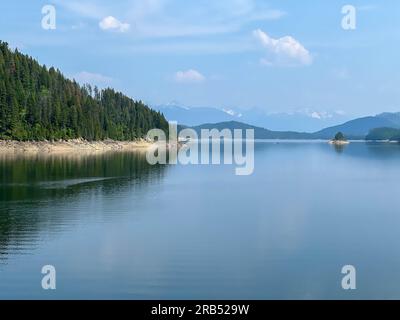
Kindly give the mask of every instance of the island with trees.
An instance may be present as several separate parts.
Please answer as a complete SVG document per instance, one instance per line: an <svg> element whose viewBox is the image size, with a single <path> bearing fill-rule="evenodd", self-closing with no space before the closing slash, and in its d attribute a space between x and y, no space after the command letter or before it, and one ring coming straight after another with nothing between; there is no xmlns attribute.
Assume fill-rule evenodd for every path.
<svg viewBox="0 0 400 320"><path fill-rule="evenodd" d="M336 145L345 145L349 144L349 142L346 138L342 132L338 132L333 139L329 141L331 144Z"/></svg>

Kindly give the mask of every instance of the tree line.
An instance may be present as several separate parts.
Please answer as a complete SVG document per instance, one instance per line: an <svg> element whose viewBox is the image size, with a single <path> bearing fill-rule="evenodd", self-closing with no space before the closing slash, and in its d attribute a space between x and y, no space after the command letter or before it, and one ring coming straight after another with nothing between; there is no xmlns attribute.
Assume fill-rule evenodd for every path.
<svg viewBox="0 0 400 320"><path fill-rule="evenodd" d="M88 140L103 140L107 139L120 140L132 140L144 137L149 129L158 128L168 131L168 123L162 114L151 109L141 101L136 101L110 88L102 90L88 85L81 86L74 80L67 79L59 70L52 67L48 69L45 65L41 65L31 57L11 50L6 42L0 41L0 139L25 141L26 140L54 140L82 138Z"/></svg>
<svg viewBox="0 0 400 320"><path fill-rule="evenodd" d="M370 140L375 141L382 140L399 141L400 143L400 129L392 128L388 127L385 127L381 128L372 129L366 137L366 140Z"/></svg>

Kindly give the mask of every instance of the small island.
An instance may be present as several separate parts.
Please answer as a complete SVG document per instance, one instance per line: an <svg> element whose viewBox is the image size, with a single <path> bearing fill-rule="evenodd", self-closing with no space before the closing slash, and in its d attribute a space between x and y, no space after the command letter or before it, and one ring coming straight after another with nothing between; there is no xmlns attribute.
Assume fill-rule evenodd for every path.
<svg viewBox="0 0 400 320"><path fill-rule="evenodd" d="M329 141L330 144L337 145L345 145L349 144L349 141L347 140L342 132L338 132L333 139Z"/></svg>

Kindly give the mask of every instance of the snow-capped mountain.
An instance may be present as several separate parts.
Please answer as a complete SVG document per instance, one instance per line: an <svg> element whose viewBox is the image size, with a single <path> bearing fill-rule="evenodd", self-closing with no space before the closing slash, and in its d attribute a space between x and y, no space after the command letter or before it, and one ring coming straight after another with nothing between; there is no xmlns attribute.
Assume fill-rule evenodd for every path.
<svg viewBox="0 0 400 320"><path fill-rule="evenodd" d="M301 109L289 112L275 113L268 113L254 109L244 115L241 121L264 127L276 131L280 131L285 130L303 132L314 132L330 126L336 125L344 122L350 119L346 114L340 111L320 111L309 109Z"/></svg>
<svg viewBox="0 0 400 320"><path fill-rule="evenodd" d="M180 124L190 126L195 126L200 125L206 123L212 123L228 121L234 119L238 120L240 117L235 111L231 110L224 110L215 108L205 107L201 107L191 108L178 105L171 103L164 105L158 106L154 106L153 108L162 112L169 121L176 121Z"/></svg>
<svg viewBox="0 0 400 320"><path fill-rule="evenodd" d="M311 109L301 109L289 112L281 113L271 113L258 109L241 110L230 108L196 107L197 108L186 107L173 103L164 105L158 106L154 106L155 109L161 111L169 121L178 121L179 124L190 126L196 126L207 123L213 123L229 121L238 121L252 125L265 128L276 131L287 131L310 132L315 132L327 127L333 126L344 122L351 119L340 111L319 111Z"/></svg>

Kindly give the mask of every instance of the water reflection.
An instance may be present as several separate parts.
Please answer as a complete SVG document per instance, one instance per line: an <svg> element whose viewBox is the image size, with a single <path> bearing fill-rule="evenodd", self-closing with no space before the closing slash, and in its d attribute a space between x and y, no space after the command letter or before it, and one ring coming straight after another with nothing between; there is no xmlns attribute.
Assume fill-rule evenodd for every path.
<svg viewBox="0 0 400 320"><path fill-rule="evenodd" d="M50 297L64 299L298 299L399 298L400 242L400 224L398 191L400 150L399 145L351 143L340 154L326 142L260 142L255 145L255 173L250 176L236 176L230 166L184 166L150 167L142 156L118 154L74 159L6 159L1 161L1 224L0 251L6 259L0 266L0 298L23 298L48 299L49 295L41 289L39 276L42 265L51 264L57 266L57 290ZM351 296L340 288L341 267L346 264L358 266L357 282L363 284Z"/></svg>
<svg viewBox="0 0 400 320"><path fill-rule="evenodd" d="M353 142L347 145L333 145L329 144L325 141L303 141L299 140L291 141L270 141L266 140L264 141L258 141L255 146L256 155L259 154L271 151L282 151L299 152L304 153L310 151L317 152L323 152L329 155L333 151L341 155L357 158L368 161L388 161L400 159L400 143L364 142L359 141Z"/></svg>
<svg viewBox="0 0 400 320"><path fill-rule="evenodd" d="M93 198L99 201L104 197L118 197L118 193L128 190L136 191L162 180L167 166L151 166L147 163L144 152L126 152L84 155L73 154L69 155L0 155L0 263L4 263L8 253L28 254L36 245L40 238L41 231L54 233L80 219L79 215L84 216L88 212L81 210L67 210L82 197L88 199ZM62 203L65 210L57 209Z"/></svg>
<svg viewBox="0 0 400 320"><path fill-rule="evenodd" d="M343 145L333 144L334 149L338 154L342 154L345 149L347 146L348 145Z"/></svg>

